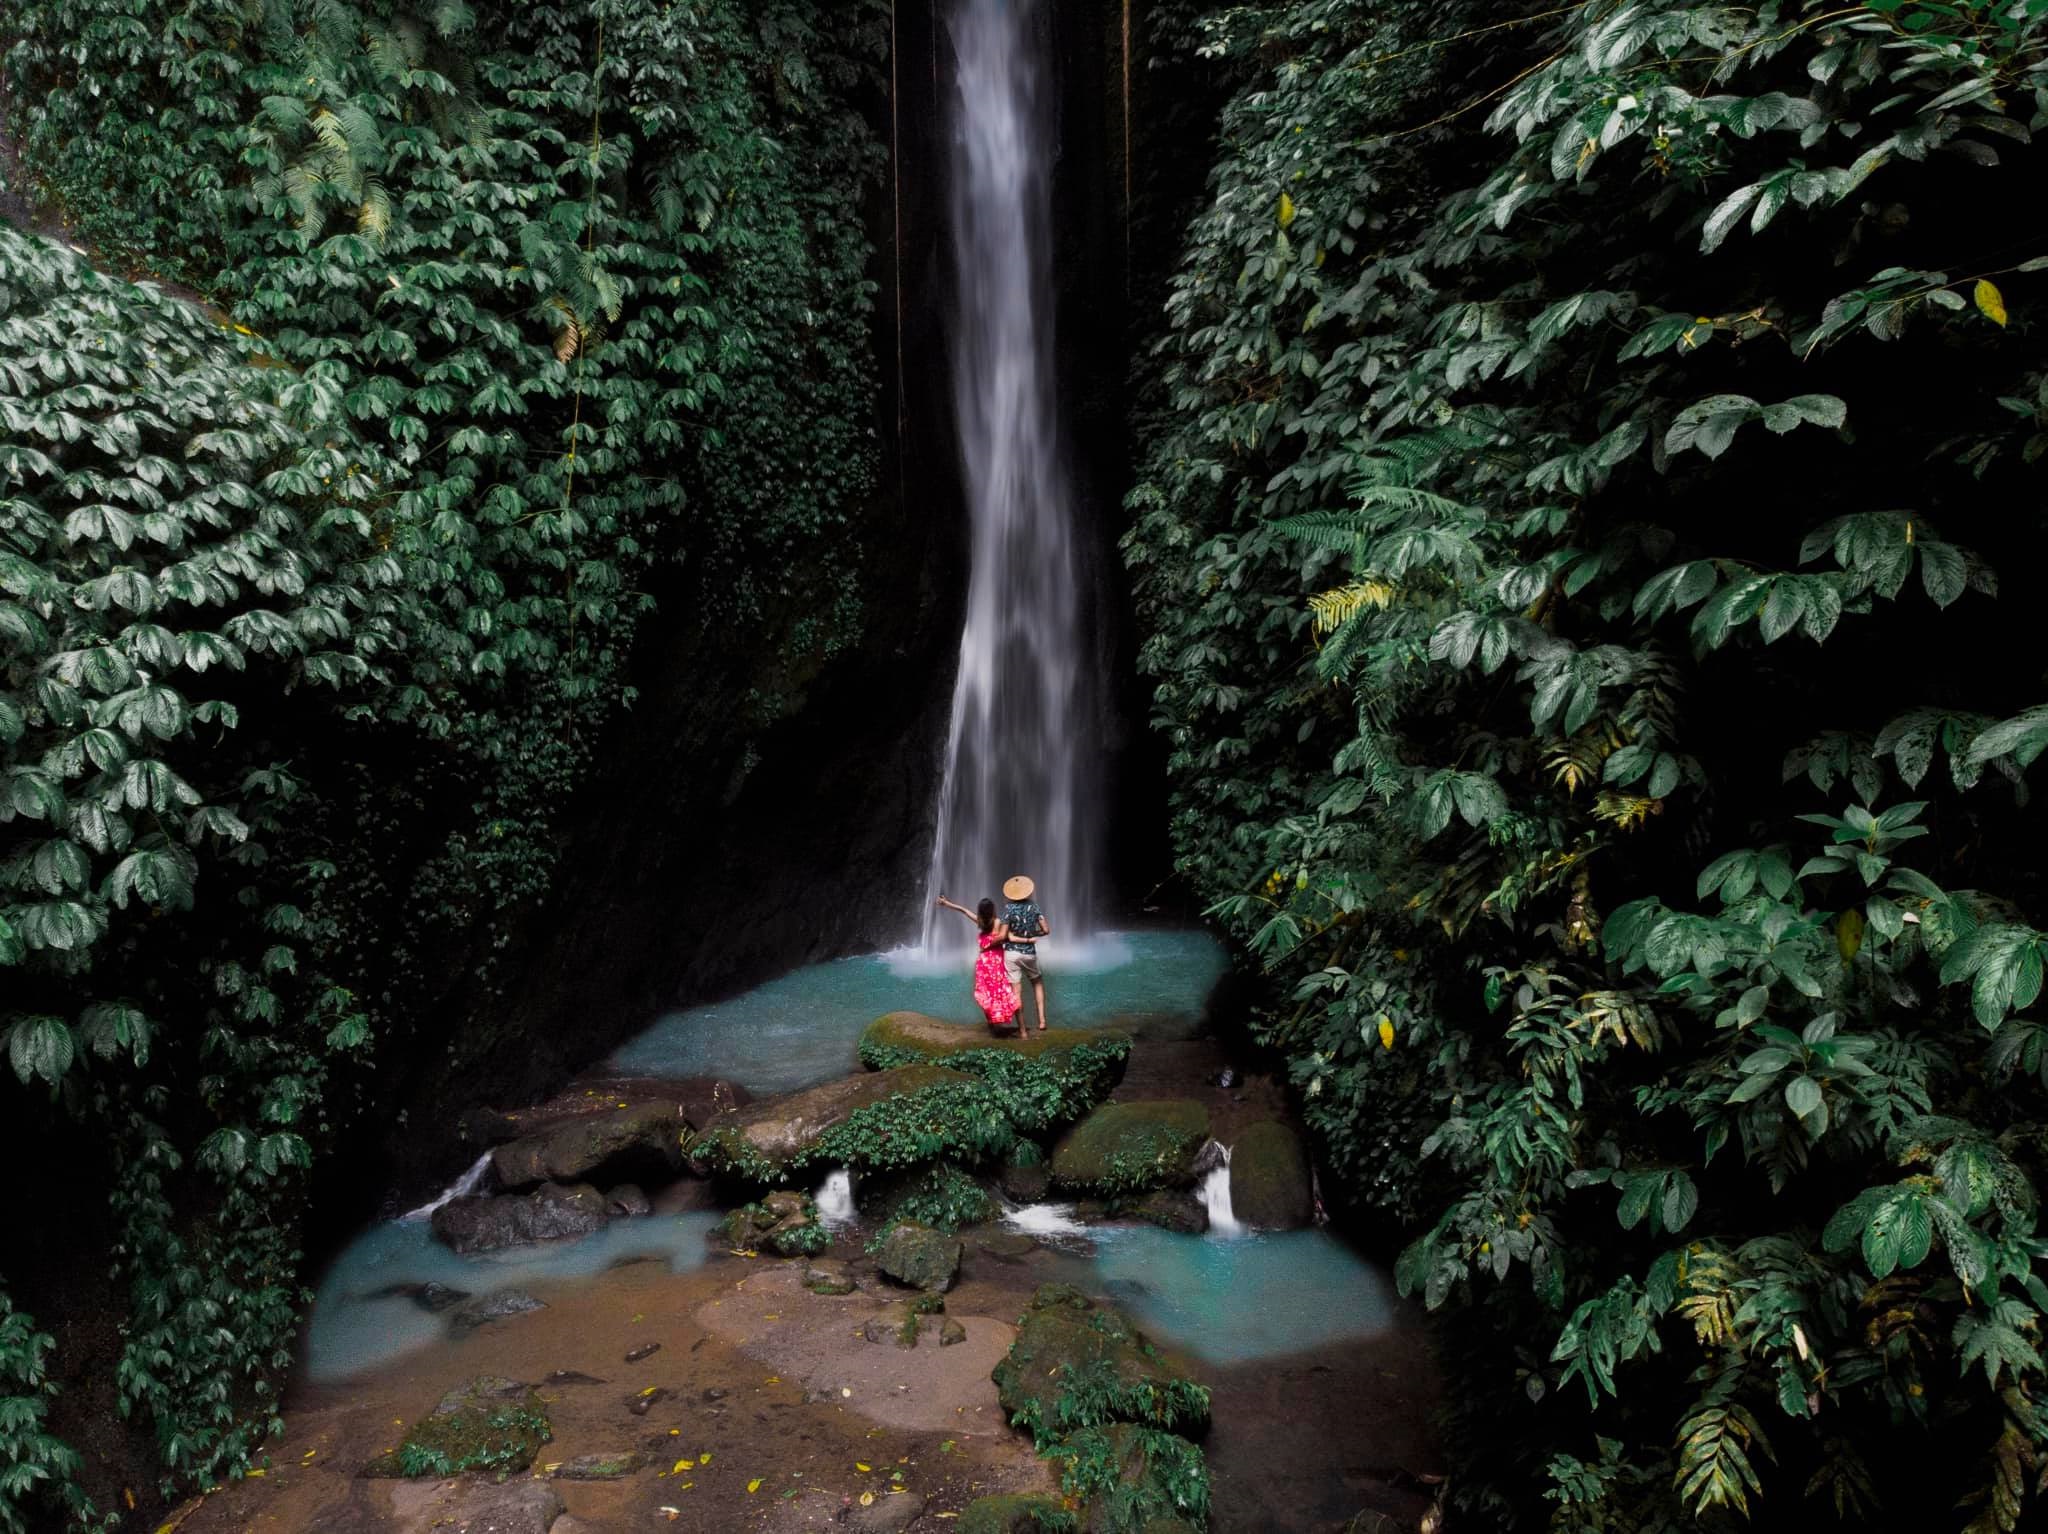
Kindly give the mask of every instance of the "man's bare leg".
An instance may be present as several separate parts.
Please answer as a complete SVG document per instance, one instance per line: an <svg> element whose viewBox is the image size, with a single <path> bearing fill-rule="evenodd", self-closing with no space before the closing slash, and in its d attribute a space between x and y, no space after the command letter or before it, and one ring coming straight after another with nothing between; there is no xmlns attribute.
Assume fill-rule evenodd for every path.
<svg viewBox="0 0 2048 1534"><path fill-rule="evenodd" d="M1039 1020L1038 1027L1040 1031L1045 1031L1047 1026L1046 1019L1045 991L1042 978L1033 980L1033 988L1036 999Z"/></svg>

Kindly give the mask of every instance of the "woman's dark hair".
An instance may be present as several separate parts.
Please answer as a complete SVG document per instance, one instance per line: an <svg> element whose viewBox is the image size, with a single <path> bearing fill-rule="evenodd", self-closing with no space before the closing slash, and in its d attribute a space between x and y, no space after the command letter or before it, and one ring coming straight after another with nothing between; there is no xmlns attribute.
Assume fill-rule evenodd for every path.
<svg viewBox="0 0 2048 1534"><path fill-rule="evenodd" d="M991 931L995 922L996 907L992 899L984 898L978 903L978 919L981 932L985 934Z"/></svg>

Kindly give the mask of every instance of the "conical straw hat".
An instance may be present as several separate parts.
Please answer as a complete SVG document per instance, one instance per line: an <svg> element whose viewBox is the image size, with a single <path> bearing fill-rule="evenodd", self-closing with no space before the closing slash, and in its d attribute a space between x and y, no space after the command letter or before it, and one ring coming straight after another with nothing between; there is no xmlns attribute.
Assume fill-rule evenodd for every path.
<svg viewBox="0 0 2048 1534"><path fill-rule="evenodd" d="M1005 881L1002 887L1002 891L1007 900L1020 901L1029 899L1035 893L1035 882L1025 875L1016 875Z"/></svg>

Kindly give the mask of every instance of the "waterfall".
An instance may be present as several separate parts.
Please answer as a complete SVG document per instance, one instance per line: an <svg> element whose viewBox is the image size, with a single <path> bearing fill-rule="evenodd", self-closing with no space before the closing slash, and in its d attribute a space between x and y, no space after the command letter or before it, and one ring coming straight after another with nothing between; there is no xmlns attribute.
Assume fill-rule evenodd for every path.
<svg viewBox="0 0 2048 1534"><path fill-rule="evenodd" d="M487 1150L457 1180L428 1203L406 1213L401 1218L408 1221L429 1219L436 1210L455 1199L471 1195L481 1188L489 1172L493 1154Z"/></svg>
<svg viewBox="0 0 2048 1534"><path fill-rule="evenodd" d="M1211 1140L1200 1155L1211 1167L1199 1186L1199 1196L1208 1213L1211 1233L1224 1236L1241 1235L1243 1227L1233 1214L1230 1189L1231 1148Z"/></svg>
<svg viewBox="0 0 2048 1534"><path fill-rule="evenodd" d="M829 1173L813 1197L820 1222L829 1229L837 1229L853 1222L855 1214L850 1172L843 1168Z"/></svg>
<svg viewBox="0 0 2048 1534"><path fill-rule="evenodd" d="M952 212L959 310L953 340L955 402L971 529L972 564L923 934L926 953L963 942L967 933L947 916L941 930L928 897L941 893L971 905L1015 872L1032 876L1052 925L1063 939L1085 929L1090 913L1098 829L1091 742L1094 689L1082 586L1089 566L1079 546L1054 400L1049 165L1053 107L1040 18L1043 0L959 0L951 26L958 72Z"/></svg>

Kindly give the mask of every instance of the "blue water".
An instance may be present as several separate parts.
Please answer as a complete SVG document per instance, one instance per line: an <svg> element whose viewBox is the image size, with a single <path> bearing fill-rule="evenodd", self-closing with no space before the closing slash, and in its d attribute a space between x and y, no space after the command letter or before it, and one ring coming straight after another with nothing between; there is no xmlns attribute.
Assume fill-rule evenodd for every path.
<svg viewBox="0 0 2048 1534"><path fill-rule="evenodd" d="M1113 1227L1094 1230L1095 1253L1089 1267L1095 1285L1157 1338L1209 1362L1226 1365L1293 1353L1338 1341L1370 1337L1395 1325L1395 1295L1386 1275L1326 1233L1311 1230L1235 1237L1188 1236L1148 1227Z"/></svg>
<svg viewBox="0 0 2048 1534"><path fill-rule="evenodd" d="M861 1031L878 1016L896 1010L914 1010L968 1027L985 1026L971 995L970 958L964 951L958 961L935 965L914 953L857 957L799 969L733 999L665 1015L615 1053L608 1066L624 1072L674 1076L718 1075L736 1081L756 1094L789 1092L822 1083L857 1069L856 1046ZM1136 931L1109 934L1063 949L1048 941L1042 953L1051 1026L1099 1029L1121 1018L1145 1015L1147 1037L1193 1034L1206 1001L1227 966L1225 951L1210 935L1197 931ZM1035 1025L1036 1008L1027 996L1026 1011Z"/></svg>
<svg viewBox="0 0 2048 1534"><path fill-rule="evenodd" d="M625 1259L649 1256L666 1260L671 1273L700 1267L708 1252L707 1233L721 1216L713 1211L675 1216L617 1220L603 1231L576 1241L533 1245L462 1257L435 1240L425 1220L386 1222L367 1229L335 1260L318 1285L306 1340L306 1372L315 1382L345 1379L449 1335L452 1310L432 1315L406 1296L368 1297L393 1284L435 1281L478 1296L540 1280L595 1276ZM519 1325L517 1316L499 1324Z"/></svg>

